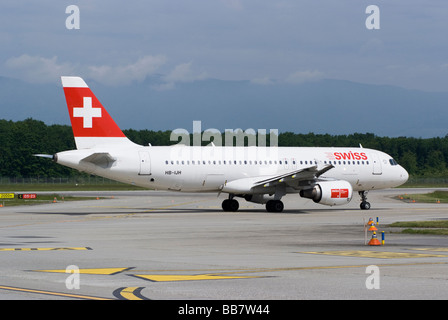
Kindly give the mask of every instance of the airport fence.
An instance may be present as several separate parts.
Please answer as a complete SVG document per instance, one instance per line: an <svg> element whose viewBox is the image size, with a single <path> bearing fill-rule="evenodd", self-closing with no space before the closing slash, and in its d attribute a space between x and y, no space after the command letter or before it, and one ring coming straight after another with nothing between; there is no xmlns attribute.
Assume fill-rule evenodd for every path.
<svg viewBox="0 0 448 320"><path fill-rule="evenodd" d="M59 177L0 177L0 185L6 185L29 184L61 184L82 185L91 185L116 184L118 185L122 183L102 177L96 176L85 175L83 176Z"/></svg>
<svg viewBox="0 0 448 320"><path fill-rule="evenodd" d="M86 175L78 175L80 176L60 177L0 177L0 189L2 185L4 187L11 185L24 185L22 186L31 185L67 185L78 186L101 185L113 187L116 186L122 186L126 184L98 176ZM448 187L448 177L410 177L407 183L402 187Z"/></svg>

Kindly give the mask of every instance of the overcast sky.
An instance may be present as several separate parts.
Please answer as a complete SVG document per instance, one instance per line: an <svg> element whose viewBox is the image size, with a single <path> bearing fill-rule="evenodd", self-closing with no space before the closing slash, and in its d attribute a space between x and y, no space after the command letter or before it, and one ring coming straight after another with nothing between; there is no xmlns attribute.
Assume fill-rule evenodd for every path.
<svg viewBox="0 0 448 320"><path fill-rule="evenodd" d="M170 89L174 83L207 78L230 80L251 80L254 84L267 85L277 82L299 83L325 78L349 80L366 83L395 85L407 88L431 91L448 91L448 2L444 0L284 0L277 1L215 0L174 1L158 0L107 1L103 0L67 1L2 0L0 4L0 76L14 77L35 83L58 83L60 75L79 75L109 85L126 85L154 74L163 74L165 83L159 89ZM373 4L380 8L380 30L366 29L366 7ZM66 8L70 5L77 5L80 11L80 29L66 29Z"/></svg>

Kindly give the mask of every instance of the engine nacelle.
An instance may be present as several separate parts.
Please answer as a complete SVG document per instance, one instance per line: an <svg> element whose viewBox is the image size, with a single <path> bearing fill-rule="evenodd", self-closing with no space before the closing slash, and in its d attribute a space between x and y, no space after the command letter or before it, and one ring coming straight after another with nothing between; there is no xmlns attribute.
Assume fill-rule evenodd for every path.
<svg viewBox="0 0 448 320"><path fill-rule="evenodd" d="M353 189L350 183L342 180L336 181L326 181L320 182L312 188L300 190L300 196L306 198L312 199L316 203L332 206L337 205L341 205L349 203L351 201L353 194Z"/></svg>

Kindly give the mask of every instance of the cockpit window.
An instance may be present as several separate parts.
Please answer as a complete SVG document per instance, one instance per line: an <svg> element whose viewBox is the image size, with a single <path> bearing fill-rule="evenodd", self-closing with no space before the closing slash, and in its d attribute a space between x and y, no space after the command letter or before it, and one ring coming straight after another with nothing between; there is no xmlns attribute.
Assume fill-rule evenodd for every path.
<svg viewBox="0 0 448 320"><path fill-rule="evenodd" d="M398 164L394 159L390 159L389 161L392 166L398 165Z"/></svg>

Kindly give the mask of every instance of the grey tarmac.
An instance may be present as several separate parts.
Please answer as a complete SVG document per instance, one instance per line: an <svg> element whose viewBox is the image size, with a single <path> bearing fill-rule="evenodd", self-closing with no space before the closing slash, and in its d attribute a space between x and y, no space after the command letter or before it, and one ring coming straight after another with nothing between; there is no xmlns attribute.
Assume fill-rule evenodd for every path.
<svg viewBox="0 0 448 320"><path fill-rule="evenodd" d="M240 200L240 211L233 213L221 211L221 203L226 195L206 194L189 194L159 191L67 192L63 194L110 197L106 199L72 202L60 202L36 205L0 208L0 299L100 299L203 300L253 299L262 300L328 299L448 299L448 236L402 235L386 225L396 221L448 219L448 204L407 203L394 199L397 194L429 192L433 189L390 189L370 192L368 198L373 207L369 210L360 210L357 194L348 205L337 207L321 206L292 194L284 197L285 210L281 213L267 213L263 206ZM379 219L378 238L385 231L385 246L368 246L364 242L373 235L363 227L370 217ZM376 266L378 273L372 274L370 266ZM372 281L376 281L378 288L369 288ZM79 283L79 289L69 284Z"/></svg>

